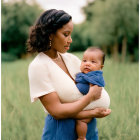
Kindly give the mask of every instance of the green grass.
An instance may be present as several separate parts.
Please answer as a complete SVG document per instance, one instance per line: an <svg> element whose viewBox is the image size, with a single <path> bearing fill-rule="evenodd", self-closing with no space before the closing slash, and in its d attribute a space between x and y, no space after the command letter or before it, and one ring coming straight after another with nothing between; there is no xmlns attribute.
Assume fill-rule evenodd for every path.
<svg viewBox="0 0 140 140"><path fill-rule="evenodd" d="M106 83L106 88L111 98L111 104L110 109L111 107L112 111L111 115L103 119L98 119L100 140L138 140L138 136L139 128L138 126L139 122L139 118L138 114L139 114L138 110L139 106L139 90L138 67L138 63L129 63L123 64L119 63L115 63L110 60L109 60L105 62L104 72L104 76Z"/></svg>
<svg viewBox="0 0 140 140"><path fill-rule="evenodd" d="M32 59L28 59L26 60L20 60L13 62L7 63L9 62L2 62L2 90L1 97L2 105L1 111L2 115L1 128L1 140L37 140L41 139L41 136L44 123L45 116L46 116L39 101L32 104L30 102L28 77L27 74L28 66ZM139 129L138 124L139 124L138 109L139 105L138 84L139 80L138 79L138 63L116 63L109 59L105 60L105 66L103 70L104 72L104 76L106 83L106 87L105 87L109 94L111 99L111 103L110 107L112 110L111 116L106 117L98 120L99 140L138 140L138 133ZM81 58L81 53L73 53Z"/></svg>

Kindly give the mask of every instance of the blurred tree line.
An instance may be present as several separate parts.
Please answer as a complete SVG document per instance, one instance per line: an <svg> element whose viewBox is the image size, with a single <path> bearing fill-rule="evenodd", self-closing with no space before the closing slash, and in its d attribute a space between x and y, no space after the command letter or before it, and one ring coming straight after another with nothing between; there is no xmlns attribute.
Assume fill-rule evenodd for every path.
<svg viewBox="0 0 140 140"><path fill-rule="evenodd" d="M20 1L11 0L13 1L6 2L2 1L2 60L12 60L23 57L26 53L26 42L28 35L29 31L29 27L32 26L36 19L40 14L43 11L35 1L32 1L32 3L27 3L26 0L22 0L19 2Z"/></svg>
<svg viewBox="0 0 140 140"><path fill-rule="evenodd" d="M105 52L106 53L113 57L116 61L120 61L123 62L126 60L126 56L130 61L138 61L139 54L137 53L139 52L138 41L139 34L138 33L138 23L139 5L138 0L106 0L88 0L88 2L87 6L83 7L83 12L85 13L86 17L86 18L85 22L80 25L76 26L73 32L73 42L71 46L71 51L74 51L83 50L90 46L98 46L102 48Z"/></svg>
<svg viewBox="0 0 140 140"><path fill-rule="evenodd" d="M132 61L138 61L138 48L139 50L138 43L138 11L139 13L138 4L138 0L119 0L115 1L111 0L87 0L87 5L84 7L82 9L87 19L81 24L75 25L72 35L73 40L70 51L84 51L87 47L92 46L98 46L102 48L108 55L113 57L117 61L125 61L126 57ZM26 54L26 48L25 44L28 36L29 28L34 23L36 19L40 14L43 11L35 1L31 3L27 3L26 0L23 0L19 2L6 2L6 3L2 1L2 60L12 59L16 58L20 58Z"/></svg>

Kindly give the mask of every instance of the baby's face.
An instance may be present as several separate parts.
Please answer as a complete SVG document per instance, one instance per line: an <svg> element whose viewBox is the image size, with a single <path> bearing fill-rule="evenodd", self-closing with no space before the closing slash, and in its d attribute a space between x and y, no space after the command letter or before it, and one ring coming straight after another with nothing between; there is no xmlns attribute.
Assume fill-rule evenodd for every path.
<svg viewBox="0 0 140 140"><path fill-rule="evenodd" d="M80 67L81 71L81 72L86 73L90 72L91 71L101 70L103 68L102 61L102 54L98 51L86 51L83 56L82 62Z"/></svg>

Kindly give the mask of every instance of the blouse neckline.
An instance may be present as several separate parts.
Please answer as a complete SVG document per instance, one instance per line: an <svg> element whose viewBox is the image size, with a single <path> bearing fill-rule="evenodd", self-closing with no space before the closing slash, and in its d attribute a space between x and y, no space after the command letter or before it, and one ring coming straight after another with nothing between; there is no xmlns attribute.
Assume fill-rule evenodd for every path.
<svg viewBox="0 0 140 140"><path fill-rule="evenodd" d="M56 67L58 67L62 72L63 73L67 76L74 82L74 77L73 77L70 72L69 66L67 65L67 61L65 59L64 55L58 52L60 56L62 59L70 75L70 76L58 65L51 59L52 58L45 54L45 53L41 52L44 56L47 57ZM71 76L71 77L70 76ZM72 79L73 78L73 79Z"/></svg>

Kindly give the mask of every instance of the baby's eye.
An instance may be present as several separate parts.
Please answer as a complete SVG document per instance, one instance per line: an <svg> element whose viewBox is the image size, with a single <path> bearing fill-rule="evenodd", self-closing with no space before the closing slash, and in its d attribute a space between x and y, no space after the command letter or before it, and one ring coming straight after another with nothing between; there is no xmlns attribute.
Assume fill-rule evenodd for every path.
<svg viewBox="0 0 140 140"><path fill-rule="evenodd" d="M92 61L92 63L97 63L94 61Z"/></svg>
<svg viewBox="0 0 140 140"><path fill-rule="evenodd" d="M83 62L86 62L86 60L83 60Z"/></svg>

